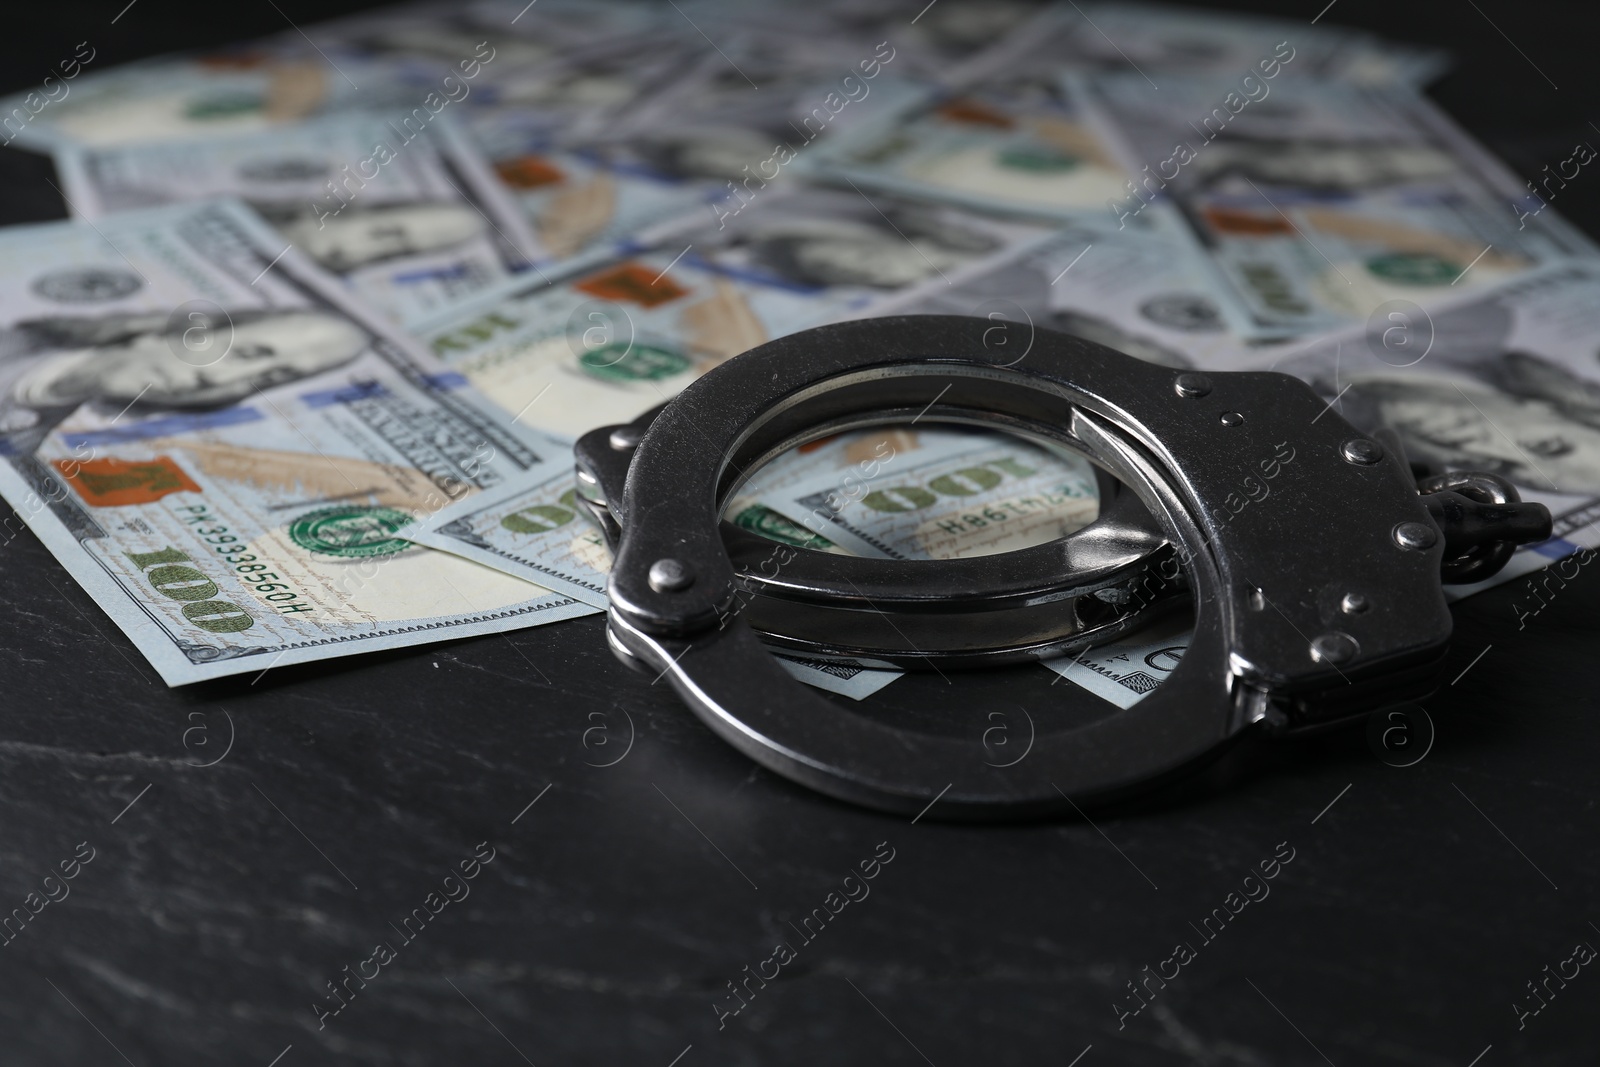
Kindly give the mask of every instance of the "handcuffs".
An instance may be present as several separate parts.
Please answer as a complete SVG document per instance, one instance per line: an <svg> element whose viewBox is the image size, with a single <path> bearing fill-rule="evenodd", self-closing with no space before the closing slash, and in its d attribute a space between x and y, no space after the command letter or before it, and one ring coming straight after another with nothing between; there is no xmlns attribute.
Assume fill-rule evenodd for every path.
<svg viewBox="0 0 1600 1067"><path fill-rule="evenodd" d="M1248 734L1300 734L1424 696L1437 686L1452 626L1440 581L1477 582L1500 570L1517 545L1549 537L1551 516L1496 475L1451 473L1416 479L1394 436L1361 434L1300 380L1271 372L1188 373L1157 366L1074 336L1037 330L1023 359L1000 363L985 343L989 320L950 316L909 316L836 323L771 341L719 366L634 423L590 431L576 445L578 499L612 547L607 639L621 661L663 679L712 730L765 768L829 795L882 810L970 819L1018 818L1123 798L1194 770ZM1085 456L1100 472L1101 515L1086 528L1035 548L958 560L882 560L790 549L719 519L726 501L766 462L795 446L839 431L923 421L995 428ZM968 738L874 719L869 710L836 704L791 677L767 651L882 662L909 669L976 668L1081 653L1185 608L1194 612L1194 638L1166 682L1131 707L1036 736L1025 760L997 767ZM1276 478L1264 499L1248 492L1270 462Z"/></svg>

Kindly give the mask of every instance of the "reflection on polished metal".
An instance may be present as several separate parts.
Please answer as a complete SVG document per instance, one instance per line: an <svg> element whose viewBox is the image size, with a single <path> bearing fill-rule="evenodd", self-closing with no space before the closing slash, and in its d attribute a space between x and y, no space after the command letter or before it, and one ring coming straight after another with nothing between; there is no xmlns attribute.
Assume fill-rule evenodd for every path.
<svg viewBox="0 0 1600 1067"><path fill-rule="evenodd" d="M1408 521L1396 525L1393 532L1394 539L1400 547L1422 551L1430 548L1437 542L1437 531L1429 524L1424 522Z"/></svg>
<svg viewBox="0 0 1600 1067"><path fill-rule="evenodd" d="M1359 464L1372 464L1380 461L1383 457L1383 449L1378 443L1369 439L1357 437L1347 441L1341 446L1341 453L1348 462Z"/></svg>
<svg viewBox="0 0 1600 1067"><path fill-rule="evenodd" d="M1444 535L1447 553L1441 569L1445 582L1465 585L1486 579L1499 572L1519 544L1549 538L1552 521L1543 506L1523 504L1515 487L1501 476L1483 472L1452 472L1422 479L1418 485L1425 505Z"/></svg>
<svg viewBox="0 0 1600 1067"><path fill-rule="evenodd" d="M988 667L1073 653L1118 637L1159 614L1188 606L1188 586L1165 538L1138 497L1102 471L1096 471L1102 510L1093 524L1055 541L1014 552L950 560L879 560L793 549L723 521L720 534L736 573L734 603L724 616L739 615L768 643L807 657L870 659L913 670ZM657 408L625 427L600 427L581 438L575 449L579 470L579 503L598 521L614 553L622 536L618 512L632 452L663 408ZM870 421L879 424L918 418L920 410L881 412ZM723 500L738 488L732 482L723 488ZM815 438L838 428L820 428L808 435ZM743 469L752 473L763 459Z"/></svg>
<svg viewBox="0 0 1600 1067"><path fill-rule="evenodd" d="M1193 768L1245 734L1311 729L1431 692L1447 649L1451 620L1439 585L1442 561L1478 574L1510 544L1549 535L1549 513L1481 483L1448 484L1422 497L1397 449L1370 463L1350 463L1341 446L1359 435L1300 381L1271 372L1180 375L1075 337L1039 331L1026 359L1001 367L985 356L983 319L917 316L833 324L765 344L705 374L656 415L635 445L615 449L611 427L579 445L579 490L617 550L610 581L608 640L625 661L666 679L716 733L768 768L838 798L912 814L937 801L933 817L996 818L1047 812L1124 796ZM1069 552L1067 541L998 557L909 563L836 557L840 571L810 573L807 581L835 582L848 570L861 589L897 591L896 612L908 618L920 603L935 637L966 609L998 599L1025 616L1031 589L1081 590L1084 574L1181 573L1193 596L1196 630L1186 654L1165 683L1129 709L1037 735L1026 759L997 766L974 741L951 732L883 722L803 688L772 660L740 605L739 547L718 522L721 506L750 470L802 440L919 413L944 421L997 427L1077 450L1120 482L1143 511L1108 509L1115 553ZM766 586L770 601L794 606L806 599L781 567ZM654 581L657 564L679 561L695 578L678 589ZM973 586L916 579L970 566ZM861 608L843 597L821 604L827 612ZM958 658L973 635L944 642ZM1061 565L1094 565L1062 576Z"/></svg>

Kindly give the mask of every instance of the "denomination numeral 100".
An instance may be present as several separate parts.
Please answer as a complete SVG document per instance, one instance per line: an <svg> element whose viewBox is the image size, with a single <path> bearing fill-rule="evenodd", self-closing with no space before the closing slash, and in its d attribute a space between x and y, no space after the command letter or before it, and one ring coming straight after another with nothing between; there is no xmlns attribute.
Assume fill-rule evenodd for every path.
<svg viewBox="0 0 1600 1067"><path fill-rule="evenodd" d="M240 632L253 626L255 619L247 610L230 600L218 599L219 587L194 565L191 557L174 548L169 547L154 552L126 553L156 591L173 600L183 602L182 612L186 619L198 627L213 633L229 633Z"/></svg>
<svg viewBox="0 0 1600 1067"><path fill-rule="evenodd" d="M925 488L914 486L899 486L867 493L860 501L865 506L878 512L899 512L924 508L936 503L937 495L957 497L974 495L994 487L1004 480L1005 473L1019 478L1033 475L1036 471L1008 457L990 461L984 465L965 468L932 479ZM999 468L1000 473L988 468Z"/></svg>

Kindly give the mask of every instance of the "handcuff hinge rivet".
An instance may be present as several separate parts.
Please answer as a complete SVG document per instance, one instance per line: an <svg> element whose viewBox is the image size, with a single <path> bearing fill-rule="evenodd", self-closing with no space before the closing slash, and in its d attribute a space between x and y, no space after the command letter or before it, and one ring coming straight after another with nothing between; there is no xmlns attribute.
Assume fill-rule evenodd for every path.
<svg viewBox="0 0 1600 1067"><path fill-rule="evenodd" d="M652 564L648 573L649 585L657 592L676 592L687 588L694 583L694 573L688 565L674 558L661 558Z"/></svg>
<svg viewBox="0 0 1600 1067"><path fill-rule="evenodd" d="M1237 412L1225 412L1220 417L1220 421L1223 426L1232 428L1242 425L1245 421L1243 415Z"/></svg>
<svg viewBox="0 0 1600 1067"><path fill-rule="evenodd" d="M1313 661L1334 665L1347 662L1357 654L1358 646L1355 640L1345 633L1334 631L1314 637L1310 644L1310 654Z"/></svg>
<svg viewBox="0 0 1600 1067"><path fill-rule="evenodd" d="M1370 606L1369 600L1365 595L1358 593L1349 593L1344 596L1341 602L1341 610L1347 614L1358 614L1367 611Z"/></svg>
<svg viewBox="0 0 1600 1067"><path fill-rule="evenodd" d="M1343 458L1349 463L1363 465L1370 465L1378 462L1384 457L1383 449L1377 442L1364 438L1353 438L1343 443L1340 450Z"/></svg>
<svg viewBox="0 0 1600 1067"><path fill-rule="evenodd" d="M1211 380L1203 374L1191 373L1184 373L1177 376L1174 383L1175 391L1179 397L1188 398L1195 398L1204 396L1210 393L1212 389Z"/></svg>
<svg viewBox="0 0 1600 1067"><path fill-rule="evenodd" d="M1422 522L1410 521L1401 523L1395 526L1392 535L1394 540L1400 547L1419 551L1431 548L1437 542L1437 533L1431 525Z"/></svg>

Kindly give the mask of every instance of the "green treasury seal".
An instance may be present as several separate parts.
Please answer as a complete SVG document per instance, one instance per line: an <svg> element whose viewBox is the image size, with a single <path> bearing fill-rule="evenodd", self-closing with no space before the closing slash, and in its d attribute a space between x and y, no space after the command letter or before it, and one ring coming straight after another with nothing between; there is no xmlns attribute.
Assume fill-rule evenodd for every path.
<svg viewBox="0 0 1600 1067"><path fill-rule="evenodd" d="M395 532L411 523L413 518L403 511L383 506L336 505L307 512L291 523L287 532L295 543L311 551L346 558L356 558L393 554L414 546L410 541L394 536Z"/></svg>

